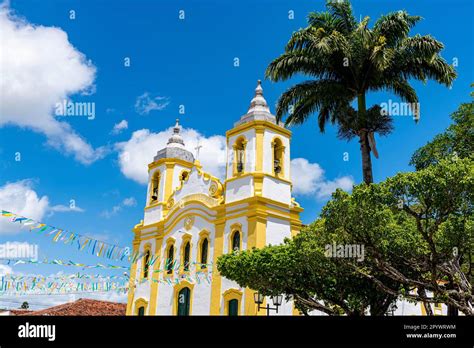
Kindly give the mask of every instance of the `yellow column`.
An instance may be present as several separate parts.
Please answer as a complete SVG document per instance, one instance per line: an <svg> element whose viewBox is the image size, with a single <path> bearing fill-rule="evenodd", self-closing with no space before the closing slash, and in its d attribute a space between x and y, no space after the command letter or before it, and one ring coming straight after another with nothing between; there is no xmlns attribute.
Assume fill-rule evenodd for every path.
<svg viewBox="0 0 474 348"><path fill-rule="evenodd" d="M175 163L166 163L166 174L165 183L164 200L165 204L170 196L171 196L173 189L172 185L173 181L173 175Z"/></svg>
<svg viewBox="0 0 474 348"><path fill-rule="evenodd" d="M211 288L211 302L210 315L220 315L221 293L221 286L222 280L220 275L217 270L217 258L223 254L224 238L225 223L225 219L219 219L215 225L215 233L213 253L212 277Z"/></svg>
<svg viewBox="0 0 474 348"><path fill-rule="evenodd" d="M257 208L254 206L249 207L252 212L248 219L248 231L247 250L251 250L253 247L260 248L264 248L266 241L266 216L263 212L258 212ZM258 311L257 306L254 301L254 295L255 291L246 287L245 292L245 315L265 315L264 311Z"/></svg>
<svg viewBox="0 0 474 348"><path fill-rule="evenodd" d="M163 239L162 235L155 238L155 251L154 260L156 260L153 266L153 269L151 279L150 303L149 312L150 315L156 315L157 300L158 294L158 287L159 283L158 282L160 275L160 273L153 271L159 270L161 263L161 251Z"/></svg>
<svg viewBox="0 0 474 348"><path fill-rule="evenodd" d="M131 265L129 277L130 277L129 284L129 288L127 304L126 315L133 315L133 306L134 298L135 286L137 278L137 264L138 260L135 260ZM132 255L139 251L140 239L135 239L133 242L133 248Z"/></svg>
<svg viewBox="0 0 474 348"><path fill-rule="evenodd" d="M254 183L254 195L257 196L262 196L263 194L263 184L264 174L262 173L256 173L253 175Z"/></svg>
<svg viewBox="0 0 474 348"><path fill-rule="evenodd" d="M264 130L265 128L262 126L258 126L255 128L256 134L256 166L255 171L259 173L263 173L263 154L264 144L263 146Z"/></svg>

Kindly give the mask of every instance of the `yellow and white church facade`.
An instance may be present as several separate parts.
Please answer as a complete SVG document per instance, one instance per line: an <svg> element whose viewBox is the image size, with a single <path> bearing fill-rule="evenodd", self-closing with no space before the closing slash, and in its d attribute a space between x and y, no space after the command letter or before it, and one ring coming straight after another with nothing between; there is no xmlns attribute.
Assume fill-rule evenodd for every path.
<svg viewBox="0 0 474 348"><path fill-rule="evenodd" d="M131 265L127 315L265 315L267 310L258 310L254 297L255 292L219 275L216 266L217 258L226 253L278 244L299 232L301 227L300 214L302 209L292 197L292 185L290 169L290 146L291 132L276 122L264 98L260 80L247 113L240 118L226 134L227 149L225 178L223 182L211 174L203 171L201 165L192 152L187 150L181 136L178 120L166 147L160 150L148 166L149 177L144 218L134 229L133 252L140 255ZM277 315L290 315L297 314L291 301L283 301Z"/></svg>

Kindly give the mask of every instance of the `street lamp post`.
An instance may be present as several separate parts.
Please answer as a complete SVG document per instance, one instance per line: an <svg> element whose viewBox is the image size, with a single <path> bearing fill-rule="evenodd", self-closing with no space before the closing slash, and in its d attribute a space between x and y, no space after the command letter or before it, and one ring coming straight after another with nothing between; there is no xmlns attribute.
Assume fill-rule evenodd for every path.
<svg viewBox="0 0 474 348"><path fill-rule="evenodd" d="M262 309L266 309L267 311L267 316L271 315L270 314L271 309L272 310L276 311L277 314L278 312L278 307L282 304L283 296L281 295L277 295L269 297L272 299L273 305L276 307L272 307L268 304L268 302L266 306L262 306L263 302L265 298L263 295L258 292L257 292L255 293L254 294L254 301L258 306L258 310Z"/></svg>

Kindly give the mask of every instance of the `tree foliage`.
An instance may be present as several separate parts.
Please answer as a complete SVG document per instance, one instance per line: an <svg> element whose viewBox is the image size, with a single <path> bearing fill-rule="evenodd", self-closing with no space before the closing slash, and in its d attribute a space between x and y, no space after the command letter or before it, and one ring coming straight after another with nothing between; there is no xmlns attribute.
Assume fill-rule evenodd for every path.
<svg viewBox="0 0 474 348"><path fill-rule="evenodd" d="M426 303L441 302L451 305L466 314L473 314L472 308L474 301L472 285L470 281L470 256L473 250L474 224L472 205L474 190L473 162L469 159L441 159L437 165L430 166L417 172L401 173L380 184L362 185L356 186L351 195L339 190L323 210L322 217L325 221L325 227L347 242L360 243L365 246L366 258L371 265L367 270L353 263L356 270L378 285L380 290L393 295L401 294L406 298ZM390 287L384 279L379 279L374 271L399 283L398 287Z"/></svg>
<svg viewBox="0 0 474 348"><path fill-rule="evenodd" d="M416 151L412 157L410 164L415 166L416 170L424 168L430 165L435 164L441 159L451 156L457 156L461 158L469 158L473 159L474 153L474 100L469 103L461 104L457 111L452 114L451 117L454 123L448 127L444 133L438 135L431 141ZM474 96L474 92L470 94Z"/></svg>
<svg viewBox="0 0 474 348"><path fill-rule="evenodd" d="M293 296L297 308L304 313L317 309L329 315L364 315L370 305L372 315L383 315L395 297L380 292L372 282L362 275L356 273L353 268L338 259L326 257L325 246L331 238L331 234L325 234L322 221L317 221L307 227L291 240L287 239L282 245L274 246L267 246L261 249L237 252L221 256L218 260L217 266L222 275L237 282L244 287L250 287L266 295L286 294L288 298Z"/></svg>
<svg viewBox="0 0 474 348"><path fill-rule="evenodd" d="M218 259L218 269L225 277L237 281L240 286L250 287L267 295L282 293L295 298L297 307L304 312L317 309L329 314L364 315L369 307L372 315L383 315L393 301L400 296L410 300L428 303L441 302L449 304L466 314L471 314L474 300L472 286L469 280L470 265L469 256L473 249L474 225L472 202L474 190L473 162L469 159L441 159L438 164L416 172L401 173L379 184L355 186L351 194L338 189L322 211L321 218L290 240L279 246L273 246L225 255ZM327 257L324 249L331 244L344 245L363 244L365 253L363 261L352 258L341 258Z"/></svg>

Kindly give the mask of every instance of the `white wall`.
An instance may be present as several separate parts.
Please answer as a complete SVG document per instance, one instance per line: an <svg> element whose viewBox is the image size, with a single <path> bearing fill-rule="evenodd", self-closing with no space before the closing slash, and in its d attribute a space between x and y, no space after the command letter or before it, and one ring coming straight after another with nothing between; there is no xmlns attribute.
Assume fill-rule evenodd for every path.
<svg viewBox="0 0 474 348"><path fill-rule="evenodd" d="M291 185L276 178L272 177L264 177L263 182L263 189L262 195L267 198L280 202L287 204L291 204Z"/></svg>
<svg viewBox="0 0 474 348"><path fill-rule="evenodd" d="M225 197L226 203L229 203L243 199L253 196L253 176L244 176L244 177L230 181L226 183L226 188Z"/></svg>
<svg viewBox="0 0 474 348"><path fill-rule="evenodd" d="M162 214L163 206L161 205L157 205L146 209L144 215L144 224L145 226L159 221L162 219Z"/></svg>
<svg viewBox="0 0 474 348"><path fill-rule="evenodd" d="M291 238L291 229L290 222L285 220L280 219L271 217L269 217L267 221L266 236L266 245L277 245L282 244L285 238Z"/></svg>

